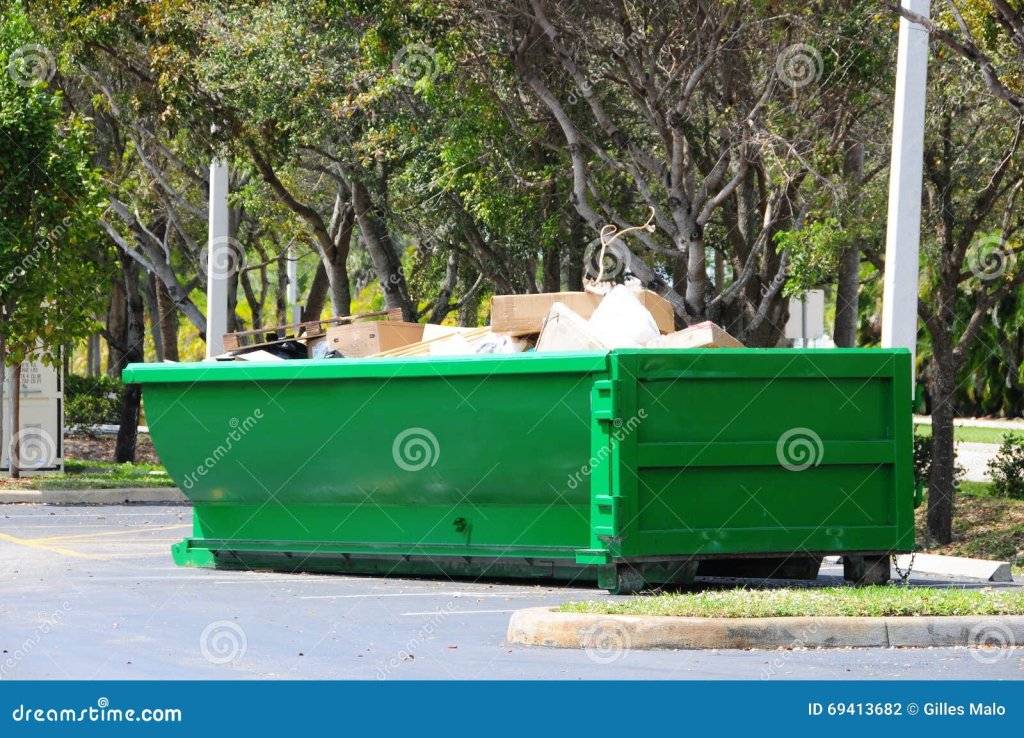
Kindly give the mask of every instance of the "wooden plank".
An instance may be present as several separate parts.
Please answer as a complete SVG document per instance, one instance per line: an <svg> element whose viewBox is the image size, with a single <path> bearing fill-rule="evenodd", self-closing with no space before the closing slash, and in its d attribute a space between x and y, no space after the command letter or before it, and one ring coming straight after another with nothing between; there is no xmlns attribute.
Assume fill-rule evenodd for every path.
<svg viewBox="0 0 1024 738"><path fill-rule="evenodd" d="M452 335L443 335L435 338L410 344L374 354L373 357L390 357L424 355L430 354L430 345L452 338ZM491 331L491 327L483 326L457 334L463 339L469 341L482 337Z"/></svg>
<svg viewBox="0 0 1024 738"><path fill-rule="evenodd" d="M223 339L226 352L247 348L255 348L275 345L284 341L302 338L315 338L325 336L328 326L349 324L374 318L383 318L390 321L399 321L403 318L400 307L388 310L377 311L310 321L257 328L224 334ZM282 333L286 334L284 338L275 337ZM272 334L275 338L267 339Z"/></svg>

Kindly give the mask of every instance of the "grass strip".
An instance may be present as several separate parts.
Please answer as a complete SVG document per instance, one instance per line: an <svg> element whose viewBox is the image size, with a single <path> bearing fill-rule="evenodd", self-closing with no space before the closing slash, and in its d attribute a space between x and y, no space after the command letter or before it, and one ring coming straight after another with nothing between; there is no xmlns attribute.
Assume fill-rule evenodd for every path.
<svg viewBox="0 0 1024 738"><path fill-rule="evenodd" d="M687 593L670 593L634 598L624 601L593 601L566 603L559 608L559 612L626 615L734 618L824 616L852 617L861 616L887 616L1024 615L1024 590L970 589L889 585L885 586L716 590Z"/></svg>

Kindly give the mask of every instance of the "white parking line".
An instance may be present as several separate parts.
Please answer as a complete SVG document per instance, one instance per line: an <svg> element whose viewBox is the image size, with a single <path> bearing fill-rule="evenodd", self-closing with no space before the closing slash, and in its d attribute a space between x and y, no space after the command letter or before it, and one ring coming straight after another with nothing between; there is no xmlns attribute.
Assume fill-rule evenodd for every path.
<svg viewBox="0 0 1024 738"><path fill-rule="evenodd" d="M59 515L60 519L71 518L90 518L94 520L115 520L126 517L144 517L153 518L161 516L191 517L191 511L185 512L170 510L142 512L117 512L105 516L92 512L71 512L61 511ZM10 515L6 519L13 521L32 518L46 518L53 519L57 513L47 512L45 513L31 513Z"/></svg>
<svg viewBox="0 0 1024 738"><path fill-rule="evenodd" d="M463 610L459 611L453 610L449 610L421 612L416 612L402 613L402 616L432 616L455 615L482 614L488 614L511 613L516 611L513 609L503 609L499 610Z"/></svg>

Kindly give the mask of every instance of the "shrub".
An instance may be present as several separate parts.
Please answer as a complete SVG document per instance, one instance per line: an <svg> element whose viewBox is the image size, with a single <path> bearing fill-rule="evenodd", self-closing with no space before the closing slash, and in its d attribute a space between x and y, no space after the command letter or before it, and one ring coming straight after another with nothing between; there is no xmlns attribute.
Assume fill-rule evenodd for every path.
<svg viewBox="0 0 1024 738"><path fill-rule="evenodd" d="M65 422L70 427L104 424L118 424L124 388L120 380L106 376L96 377L88 377L69 375L65 377L64 391L65 411Z"/></svg>
<svg viewBox="0 0 1024 738"><path fill-rule="evenodd" d="M995 457L989 461L988 468L992 481L992 491L995 496L1019 499L1024 499L1024 437L1009 433L1004 435L1003 440Z"/></svg>

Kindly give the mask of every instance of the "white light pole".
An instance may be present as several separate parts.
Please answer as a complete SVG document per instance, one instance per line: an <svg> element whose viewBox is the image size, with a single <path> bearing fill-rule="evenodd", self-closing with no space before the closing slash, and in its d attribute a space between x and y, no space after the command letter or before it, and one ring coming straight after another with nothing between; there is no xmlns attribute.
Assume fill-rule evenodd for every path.
<svg viewBox="0 0 1024 738"><path fill-rule="evenodd" d="M912 373L917 333L918 271L919 256L928 45L928 32L921 26L901 17L899 24L899 38L897 62L887 224L882 326L882 347L905 347L910 349ZM930 11L930 0L901 0L902 8L928 18Z"/></svg>
<svg viewBox="0 0 1024 738"><path fill-rule="evenodd" d="M223 335L227 330L228 285L232 265L237 257L233 252L230 244L228 198L228 180L229 172L227 162L216 158L211 161L209 180L209 201L207 275L206 355L207 360L224 352Z"/></svg>
<svg viewBox="0 0 1024 738"><path fill-rule="evenodd" d="M287 252L287 302L292 312L291 322L296 324L301 322L302 309L298 302L298 292L297 275L298 269L293 247L289 246Z"/></svg>

